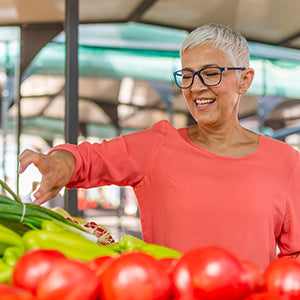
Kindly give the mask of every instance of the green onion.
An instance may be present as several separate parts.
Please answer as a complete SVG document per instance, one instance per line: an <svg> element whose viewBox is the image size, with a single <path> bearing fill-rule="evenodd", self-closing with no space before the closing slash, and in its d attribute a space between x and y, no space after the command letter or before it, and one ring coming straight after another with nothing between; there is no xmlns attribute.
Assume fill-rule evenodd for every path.
<svg viewBox="0 0 300 300"><path fill-rule="evenodd" d="M7 190L13 197L15 201L21 203L21 199L12 191L6 183L1 180L0 179L0 184L4 190Z"/></svg>
<svg viewBox="0 0 300 300"><path fill-rule="evenodd" d="M93 234L91 234L81 225L71 221L56 212L41 206L29 203L22 203L19 197L9 188L7 184L0 180L1 186L11 194L13 199L3 195L0 195L0 223L7 223L11 229L15 228L20 231L25 231L24 227L29 229L40 229L42 222L46 220L55 222L63 225L65 230L76 232L81 231L83 236L89 239L95 240L95 237L88 237ZM23 225L22 230L20 230L20 224Z"/></svg>

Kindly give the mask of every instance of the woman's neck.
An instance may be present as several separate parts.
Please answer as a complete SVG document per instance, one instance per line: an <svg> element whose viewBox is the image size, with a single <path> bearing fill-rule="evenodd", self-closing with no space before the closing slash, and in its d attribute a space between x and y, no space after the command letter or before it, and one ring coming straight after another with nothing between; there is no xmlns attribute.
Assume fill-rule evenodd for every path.
<svg viewBox="0 0 300 300"><path fill-rule="evenodd" d="M213 127L215 128L200 126L199 124L191 127L187 130L190 140L195 144L209 151L218 155L232 157L241 157L246 156L252 153L257 149L259 141L259 136L255 133L242 127L239 123L235 124L230 124L230 126L225 126Z"/></svg>

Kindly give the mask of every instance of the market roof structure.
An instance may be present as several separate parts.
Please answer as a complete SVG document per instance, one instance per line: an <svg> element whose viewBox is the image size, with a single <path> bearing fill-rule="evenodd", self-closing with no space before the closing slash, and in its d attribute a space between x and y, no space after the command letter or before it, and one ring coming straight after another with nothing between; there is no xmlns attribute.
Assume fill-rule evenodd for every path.
<svg viewBox="0 0 300 300"><path fill-rule="evenodd" d="M299 18L300 2L296 0L216 0L212 1L198 0L111 0L107 1L81 0L79 4L79 23L116 23L133 21L147 24L156 25L190 31L199 26L207 23L216 22L234 26L250 41L299 48L300 44L300 22ZM0 25L26 25L30 24L63 23L65 16L65 0L1 0Z"/></svg>

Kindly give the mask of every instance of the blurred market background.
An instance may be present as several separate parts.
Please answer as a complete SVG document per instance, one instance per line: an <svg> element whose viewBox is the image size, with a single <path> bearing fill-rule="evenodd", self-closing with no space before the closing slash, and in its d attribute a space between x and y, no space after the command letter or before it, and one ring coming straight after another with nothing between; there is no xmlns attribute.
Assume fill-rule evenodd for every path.
<svg viewBox="0 0 300 300"><path fill-rule="evenodd" d="M17 155L26 148L45 153L53 146L66 141L76 143L84 141L97 142L149 127L161 119L167 119L177 128L193 124L180 91L174 84L172 73L180 68L179 49L188 32L201 25L212 22L234 26L249 40L251 64L256 73L252 88L242 99L239 115L242 124L250 129L283 141L300 150L300 19L297 14L300 8L300 0L213 0L208 2L200 0L109 0L0 0L0 86L1 112L0 151L0 178L6 181L13 190L17 191L24 201L28 201L32 190L40 180L40 173L31 166L21 176L17 174ZM126 233L140 236L139 212L134 193L130 187L107 186L88 190L62 191L59 196L48 203L50 207L60 206L83 218L95 220L109 228L117 238Z"/></svg>

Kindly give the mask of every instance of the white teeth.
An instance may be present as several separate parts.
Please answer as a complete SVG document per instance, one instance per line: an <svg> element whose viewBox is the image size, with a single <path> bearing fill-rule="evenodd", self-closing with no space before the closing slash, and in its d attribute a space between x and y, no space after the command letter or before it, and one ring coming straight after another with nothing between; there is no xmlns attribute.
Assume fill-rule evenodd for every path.
<svg viewBox="0 0 300 300"><path fill-rule="evenodd" d="M199 105L204 105L214 102L214 99L204 99L202 100L195 100L196 104Z"/></svg>

